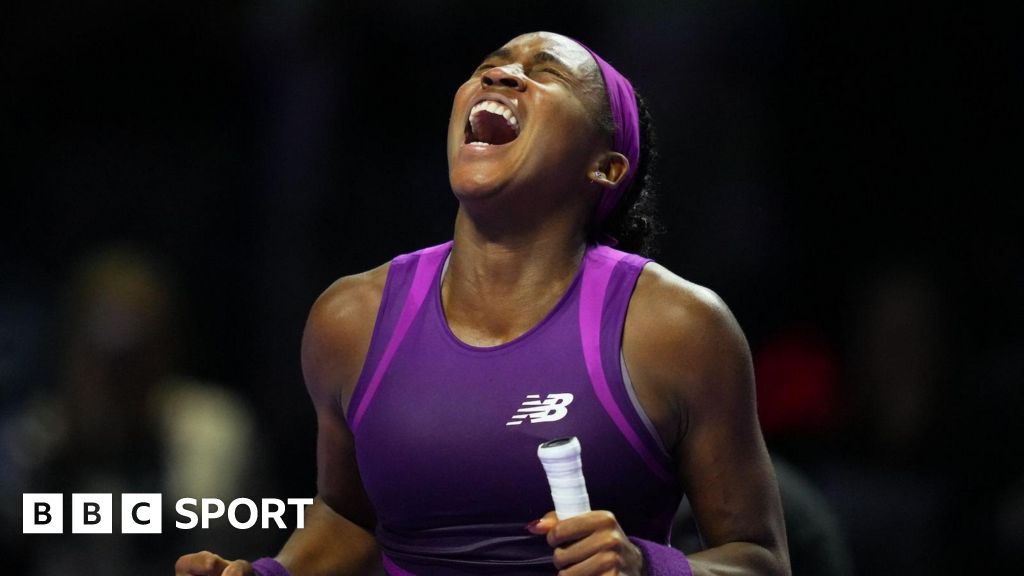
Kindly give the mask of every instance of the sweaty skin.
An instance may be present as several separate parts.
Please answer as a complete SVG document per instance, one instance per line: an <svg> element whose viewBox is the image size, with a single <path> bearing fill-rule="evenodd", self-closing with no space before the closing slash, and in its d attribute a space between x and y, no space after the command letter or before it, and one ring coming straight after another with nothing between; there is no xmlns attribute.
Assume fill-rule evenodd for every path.
<svg viewBox="0 0 1024 576"><path fill-rule="evenodd" d="M491 346L510 341L529 330L547 314L572 281L584 252L588 218L602 189L615 185L629 167L623 155L613 152L595 120L602 92L594 61L576 42L556 34L536 33L517 37L487 58L455 95L449 127L448 156L451 185L460 203L450 261L441 286L442 305L453 334L470 345ZM779 493L756 418L752 367L747 343L734 317L718 296L675 275L657 264L648 264L641 275L630 303L623 334L623 355L639 400L675 461L678 480L690 500L707 550L688 556L695 574L790 574ZM320 296L309 315L302 346L303 373L318 419L318 499L306 512L306 529L295 532L277 557L295 576L368 574L378 566L379 557L372 531L376 521L356 467L352 434L343 417L368 349L388 267L339 279ZM546 535L562 575L644 574L643 558L609 511L596 511L559 522L551 512L528 529ZM487 147L466 142L466 126L472 105L490 98L512 109L522 129L512 142ZM247 561L229 562L208 551L184 556L176 564L176 576L254 574Z"/></svg>

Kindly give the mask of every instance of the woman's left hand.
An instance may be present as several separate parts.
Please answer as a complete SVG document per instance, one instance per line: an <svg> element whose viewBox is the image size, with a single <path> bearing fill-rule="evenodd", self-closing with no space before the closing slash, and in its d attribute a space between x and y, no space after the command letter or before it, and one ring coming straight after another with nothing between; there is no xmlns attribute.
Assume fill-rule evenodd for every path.
<svg viewBox="0 0 1024 576"><path fill-rule="evenodd" d="M554 565L560 570L559 574L566 576L607 575L640 576L644 574L643 557L641 551L628 539L612 513L607 511L594 511L559 521L553 511L526 527L533 534L546 534L547 542L554 550Z"/></svg>

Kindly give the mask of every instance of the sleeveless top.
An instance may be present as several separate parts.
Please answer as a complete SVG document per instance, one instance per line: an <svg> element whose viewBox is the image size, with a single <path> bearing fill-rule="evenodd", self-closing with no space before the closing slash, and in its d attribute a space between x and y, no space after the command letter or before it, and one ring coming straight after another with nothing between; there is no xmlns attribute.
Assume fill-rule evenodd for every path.
<svg viewBox="0 0 1024 576"><path fill-rule="evenodd" d="M524 525L554 509L547 480L536 453L539 444L558 437L577 436L581 444L583 468L592 509L613 511L626 534L667 545L672 521L682 495L668 454L636 399L622 363L621 346L624 319L632 293L646 259L601 245L588 247L577 275L558 303L539 324L512 341L493 347L475 347L462 342L450 331L441 305L440 280L452 242L394 258L389 270L367 358L347 410L361 479L377 514L376 537L391 576L499 574L522 575L553 574L552 551L543 536L528 534Z"/></svg>

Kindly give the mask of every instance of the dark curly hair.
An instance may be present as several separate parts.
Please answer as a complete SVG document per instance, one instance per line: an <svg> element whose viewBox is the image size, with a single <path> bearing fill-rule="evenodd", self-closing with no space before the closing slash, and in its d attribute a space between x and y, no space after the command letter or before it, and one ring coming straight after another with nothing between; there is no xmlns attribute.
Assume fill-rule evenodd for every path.
<svg viewBox="0 0 1024 576"><path fill-rule="evenodd" d="M622 250L648 256L653 255L656 249L655 239L663 231L656 215L656 199L653 169L657 159L656 140L650 112L642 96L637 92L636 97L639 119L639 136L640 140L639 161L633 180L605 221L590 233L591 242L599 242L606 237L615 238L618 242L615 247ZM612 139L616 130L606 95L603 99L602 112L598 120L599 127Z"/></svg>

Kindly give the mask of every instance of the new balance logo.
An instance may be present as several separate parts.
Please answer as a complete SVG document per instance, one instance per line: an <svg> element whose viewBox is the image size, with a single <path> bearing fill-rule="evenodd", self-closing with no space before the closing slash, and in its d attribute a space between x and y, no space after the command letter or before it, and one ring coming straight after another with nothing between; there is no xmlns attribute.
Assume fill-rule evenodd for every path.
<svg viewBox="0 0 1024 576"><path fill-rule="evenodd" d="M567 406L573 401L573 394L567 393L560 393L556 394L550 394L543 400L536 394L527 395L526 399L506 426L520 425L525 421L532 423L551 422L560 420L566 416L568 412Z"/></svg>

